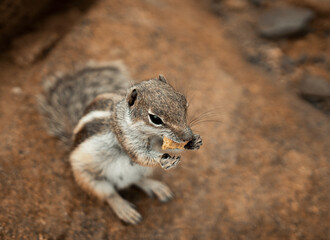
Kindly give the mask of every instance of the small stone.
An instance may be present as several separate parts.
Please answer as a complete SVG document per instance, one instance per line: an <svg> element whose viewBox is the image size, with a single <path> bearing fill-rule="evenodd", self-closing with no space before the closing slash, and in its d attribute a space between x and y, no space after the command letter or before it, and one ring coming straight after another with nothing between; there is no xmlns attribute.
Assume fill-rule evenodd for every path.
<svg viewBox="0 0 330 240"><path fill-rule="evenodd" d="M269 10L260 16L258 22L258 26L260 34L265 37L271 38L275 38L286 37L303 32L307 27L310 20L314 17L314 13L309 9L305 8L293 7L286 6L288 7L277 7Z"/></svg>
<svg viewBox="0 0 330 240"><path fill-rule="evenodd" d="M16 95L22 95L23 94L23 90L19 87L13 87L11 90L12 93Z"/></svg>
<svg viewBox="0 0 330 240"><path fill-rule="evenodd" d="M330 82L319 76L306 74L302 79L300 85L300 92L302 95L309 96L328 97L330 97Z"/></svg>

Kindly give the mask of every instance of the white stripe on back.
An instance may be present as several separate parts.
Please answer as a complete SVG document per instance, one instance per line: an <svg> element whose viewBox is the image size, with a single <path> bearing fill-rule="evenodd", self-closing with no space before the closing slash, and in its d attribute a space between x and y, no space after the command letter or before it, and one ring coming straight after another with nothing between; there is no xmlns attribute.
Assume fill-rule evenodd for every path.
<svg viewBox="0 0 330 240"><path fill-rule="evenodd" d="M103 118L112 116L110 115L112 114L108 111L92 111L80 119L78 123L74 129L73 133L76 134L82 129L85 124L95 119Z"/></svg>

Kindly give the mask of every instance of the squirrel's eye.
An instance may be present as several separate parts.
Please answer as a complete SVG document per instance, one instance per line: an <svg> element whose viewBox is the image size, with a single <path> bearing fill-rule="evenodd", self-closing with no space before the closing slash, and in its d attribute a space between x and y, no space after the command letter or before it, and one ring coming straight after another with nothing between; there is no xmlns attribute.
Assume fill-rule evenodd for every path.
<svg viewBox="0 0 330 240"><path fill-rule="evenodd" d="M164 123L163 122L158 116L151 114L149 114L149 117L150 121L156 125L160 125Z"/></svg>

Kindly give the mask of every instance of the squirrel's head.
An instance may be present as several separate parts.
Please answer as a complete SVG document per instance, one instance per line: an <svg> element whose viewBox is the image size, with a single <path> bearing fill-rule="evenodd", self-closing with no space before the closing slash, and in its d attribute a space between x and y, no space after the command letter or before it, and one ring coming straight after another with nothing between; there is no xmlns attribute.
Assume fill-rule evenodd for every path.
<svg viewBox="0 0 330 240"><path fill-rule="evenodd" d="M172 86L168 84L164 76L160 75L158 78L144 81L133 86L128 93L126 99L129 110L130 119L133 125L144 134L150 136L158 136L163 137L165 136L177 142L190 141L193 136L192 132L187 122L187 110L188 106L187 101L184 95L176 91Z"/></svg>

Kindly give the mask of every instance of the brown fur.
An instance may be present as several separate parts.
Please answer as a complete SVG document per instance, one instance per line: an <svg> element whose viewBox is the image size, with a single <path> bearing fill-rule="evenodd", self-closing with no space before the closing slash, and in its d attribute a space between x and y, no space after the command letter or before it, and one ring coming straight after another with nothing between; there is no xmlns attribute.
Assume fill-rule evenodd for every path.
<svg viewBox="0 0 330 240"><path fill-rule="evenodd" d="M131 110L132 116L135 121L142 120L147 124L149 124L148 115L148 110L158 116L163 120L166 127L171 129L179 139L177 140L184 141L189 141L192 137L192 133L188 125L187 120L187 101L184 95L178 92L170 85L166 82L161 81L157 79L152 79L150 80L141 82L132 87L137 90L138 94L136 102Z"/></svg>
<svg viewBox="0 0 330 240"><path fill-rule="evenodd" d="M111 129L115 134L119 142L125 151L134 162L146 166L152 166L159 163L161 156L157 155L157 160L155 154L151 155L147 153L149 146L149 141L142 140L144 133L140 132L141 141L139 146L135 146L129 138L128 134L132 134L129 132L125 132L125 129L121 129L120 121L122 116L118 116L118 113L125 111L124 109L129 107L130 117L133 122L138 122L142 121L147 125L151 125L154 127L149 121L149 111L158 116L163 120L164 124L158 127L159 130L164 129L171 129L174 140L179 142L183 142L191 140L193 136L192 132L187 123L187 102L185 97L171 86L162 78L161 80L155 79L141 82L132 86L129 93L126 98L126 103L119 108L116 108L112 117L111 124ZM142 150L147 152L142 155L137 152ZM139 131L138 129L133 131Z"/></svg>
<svg viewBox="0 0 330 240"><path fill-rule="evenodd" d="M74 176L76 181L81 188L90 195L93 196L97 197L98 199L102 201L106 199L106 196L103 195L98 193L98 192L94 190L92 186L88 183L86 181L86 177L84 175L89 173L85 173L75 172L74 170Z"/></svg>
<svg viewBox="0 0 330 240"><path fill-rule="evenodd" d="M110 118L101 118L97 119L94 119L94 120L87 123L75 134L74 139L73 145L73 149L76 148L76 147L87 139L98 134L103 133L108 130L110 129Z"/></svg>
<svg viewBox="0 0 330 240"><path fill-rule="evenodd" d="M114 105L116 103L124 98L124 95L113 93L107 93L99 95L89 104L84 112L84 115L86 115L91 112L94 111L113 111Z"/></svg>
<svg viewBox="0 0 330 240"><path fill-rule="evenodd" d="M139 161L139 160L135 153L134 155L134 150L128 147L127 140L121 129L120 129L118 124L116 122L116 116L114 115L111 120L111 124L110 125L111 129L115 134L118 141L120 145L124 150L133 162L140 163L141 165L145 165L144 162L145 161Z"/></svg>

